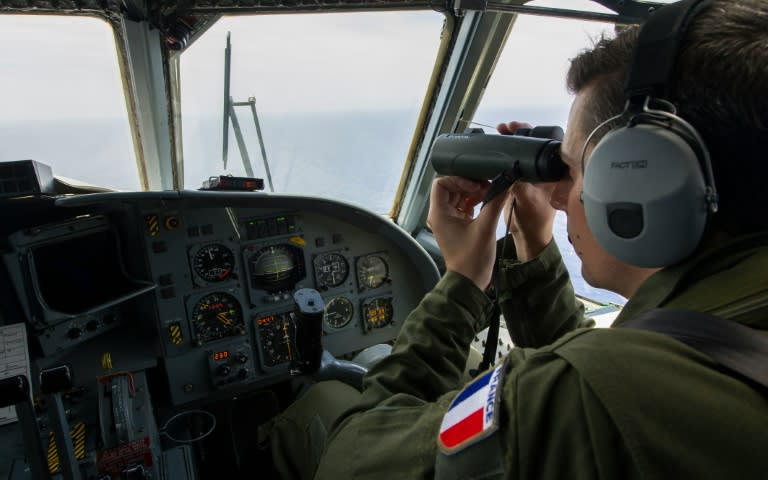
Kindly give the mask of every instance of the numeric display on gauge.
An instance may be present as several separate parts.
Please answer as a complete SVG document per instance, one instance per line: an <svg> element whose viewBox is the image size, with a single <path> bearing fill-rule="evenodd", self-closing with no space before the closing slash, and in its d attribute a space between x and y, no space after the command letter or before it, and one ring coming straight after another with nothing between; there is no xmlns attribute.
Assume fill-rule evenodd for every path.
<svg viewBox="0 0 768 480"><path fill-rule="evenodd" d="M326 303L324 313L324 321L327 326L333 329L339 329L345 327L353 319L354 309L352 302L348 298L341 296L332 299Z"/></svg>
<svg viewBox="0 0 768 480"><path fill-rule="evenodd" d="M242 311L240 304L234 296L226 293L217 292L203 296L193 307L191 314L191 322L199 345L225 337L244 334Z"/></svg>
<svg viewBox="0 0 768 480"><path fill-rule="evenodd" d="M338 253L327 253L316 256L313 262L316 280L317 284L317 288L323 290L339 286L345 282L349 273L349 265L345 257Z"/></svg>
<svg viewBox="0 0 768 480"><path fill-rule="evenodd" d="M379 297L363 302L362 311L364 330L367 332L376 329L385 327L391 324L393 320L393 310L392 299L388 297Z"/></svg>
<svg viewBox="0 0 768 480"><path fill-rule="evenodd" d="M361 257L357 261L357 276L360 290L371 289L376 289L383 285L388 279L389 268L385 259L381 255L373 254Z"/></svg>
<svg viewBox="0 0 768 480"><path fill-rule="evenodd" d="M261 349L263 365L266 367L273 367L285 363L290 362L294 357L293 347L294 343L294 330L289 314L283 314L267 315L254 320L258 332Z"/></svg>
<svg viewBox="0 0 768 480"><path fill-rule="evenodd" d="M235 262L233 252L227 247L221 244L210 244L204 246L197 250L192 259L192 266L195 273L206 282L219 282L227 279L233 273Z"/></svg>

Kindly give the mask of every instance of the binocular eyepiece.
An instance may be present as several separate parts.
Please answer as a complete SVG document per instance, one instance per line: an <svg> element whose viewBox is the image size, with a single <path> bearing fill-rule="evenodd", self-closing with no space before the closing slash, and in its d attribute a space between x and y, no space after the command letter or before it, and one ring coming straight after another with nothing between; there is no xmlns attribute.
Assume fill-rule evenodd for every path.
<svg viewBox="0 0 768 480"><path fill-rule="evenodd" d="M539 126L529 129L518 129L514 135L487 135L480 129L471 129L462 134L442 134L435 140L430 155L431 163L437 174L459 176L477 180L491 180L503 174L507 178L534 183L556 181L564 177L568 169L559 154L564 131L558 126Z"/></svg>

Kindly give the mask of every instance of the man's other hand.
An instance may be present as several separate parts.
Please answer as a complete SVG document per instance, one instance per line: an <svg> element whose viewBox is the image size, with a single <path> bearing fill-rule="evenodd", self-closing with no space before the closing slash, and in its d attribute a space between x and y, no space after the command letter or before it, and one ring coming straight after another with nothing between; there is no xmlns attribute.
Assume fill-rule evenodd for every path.
<svg viewBox="0 0 768 480"><path fill-rule="evenodd" d="M499 195L482 209L476 218L473 218L475 206L481 202L491 183L485 181L479 182L459 177L441 177L433 182L430 200L430 206L427 222L434 234L443 255L447 269L461 274L473 281L480 289L484 289L490 284L496 252L496 226L508 195Z"/></svg>
<svg viewBox="0 0 768 480"><path fill-rule="evenodd" d="M534 184L526 182L518 182L511 188L512 192L504 206L504 216L505 220L509 218L509 210L514 200L515 205L509 228L515 244L517 257L521 261L528 261L536 256L551 242L555 211L549 202L556 183L542 183ZM522 122L514 121L497 125L497 132L506 135L512 135L520 128L531 128L530 124Z"/></svg>

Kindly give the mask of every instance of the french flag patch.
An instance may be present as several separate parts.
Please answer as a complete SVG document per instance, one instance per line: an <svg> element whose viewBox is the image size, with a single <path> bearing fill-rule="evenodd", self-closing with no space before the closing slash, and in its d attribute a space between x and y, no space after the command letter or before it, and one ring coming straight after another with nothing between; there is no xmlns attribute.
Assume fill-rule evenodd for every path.
<svg viewBox="0 0 768 480"><path fill-rule="evenodd" d="M440 449L447 454L455 453L495 432L498 428L499 395L501 391L501 380L504 363L478 377L465 387L451 403L441 423L438 440Z"/></svg>

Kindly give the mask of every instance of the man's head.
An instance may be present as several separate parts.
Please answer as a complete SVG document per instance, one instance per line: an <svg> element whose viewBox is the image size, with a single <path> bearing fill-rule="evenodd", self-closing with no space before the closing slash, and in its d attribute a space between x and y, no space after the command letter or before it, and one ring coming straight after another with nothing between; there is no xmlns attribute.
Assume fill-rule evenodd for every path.
<svg viewBox="0 0 768 480"><path fill-rule="evenodd" d="M715 180L720 196L720 212L712 218L711 225L716 229L732 235L768 230L768 216L759 214L754 207L764 204L762 178L768 178L768 163L760 159L768 149L768 54L768 2L761 0L719 0L708 5L693 21L686 33L674 71L670 99L677 106L678 114L689 122L700 132L712 155ZM559 183L552 204L568 213L570 237L583 262L583 274L590 283L628 295L654 270L640 269L623 263L608 254L595 240L586 224L583 207L579 201L582 187L581 151L590 132L603 121L622 112L626 101L623 90L639 30L631 27L618 35L616 39L599 41L594 48L573 60L567 79L569 89L577 95L570 114L568 131L563 144L563 155L571 168L571 178ZM587 149L587 160L593 147L611 128L604 128L595 135Z"/></svg>

